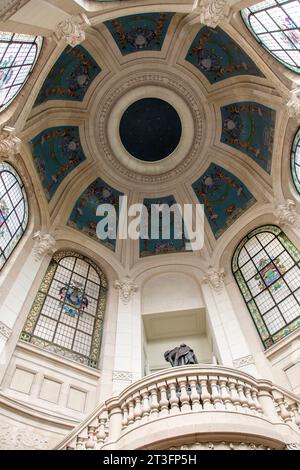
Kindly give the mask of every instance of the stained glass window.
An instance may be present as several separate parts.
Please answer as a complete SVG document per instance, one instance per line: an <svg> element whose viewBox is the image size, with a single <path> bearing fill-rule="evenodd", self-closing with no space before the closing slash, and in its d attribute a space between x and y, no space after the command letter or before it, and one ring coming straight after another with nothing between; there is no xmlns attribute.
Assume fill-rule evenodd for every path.
<svg viewBox="0 0 300 470"><path fill-rule="evenodd" d="M26 229L28 221L28 207L27 198L23 183L13 167L6 163L0 163L0 270L1 270L24 233Z"/></svg>
<svg viewBox="0 0 300 470"><path fill-rule="evenodd" d="M19 92L28 78L36 62L42 45L42 38L28 35L4 32L0 32L0 113L9 105Z"/></svg>
<svg viewBox="0 0 300 470"><path fill-rule="evenodd" d="M266 0L243 10L241 13L245 23L260 44L268 50L276 59L295 72L300 74L300 0Z"/></svg>
<svg viewBox="0 0 300 470"><path fill-rule="evenodd" d="M98 367L102 332L102 326L105 307L107 288L107 282L105 276L96 264L78 253L71 252L59 252L54 255L43 280L22 332L21 339L49 351L94 368Z"/></svg>
<svg viewBox="0 0 300 470"><path fill-rule="evenodd" d="M232 266L234 275L265 347L268 348L300 327L300 253L278 226L264 226L253 231L240 243L234 255Z"/></svg>
<svg viewBox="0 0 300 470"><path fill-rule="evenodd" d="M296 188L299 194L300 194L300 127L295 137L293 144L291 158L291 167L293 179Z"/></svg>

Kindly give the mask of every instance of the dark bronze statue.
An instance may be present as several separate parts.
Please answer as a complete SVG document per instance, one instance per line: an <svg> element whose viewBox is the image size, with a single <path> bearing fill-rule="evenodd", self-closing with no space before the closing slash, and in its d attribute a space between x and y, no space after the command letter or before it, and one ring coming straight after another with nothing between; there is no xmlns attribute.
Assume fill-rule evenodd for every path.
<svg viewBox="0 0 300 470"><path fill-rule="evenodd" d="M164 353L165 360L170 363L172 367L174 367L194 364L198 364L198 362L193 350L188 346L184 344L179 345L181 346L175 348L170 351L169 350Z"/></svg>

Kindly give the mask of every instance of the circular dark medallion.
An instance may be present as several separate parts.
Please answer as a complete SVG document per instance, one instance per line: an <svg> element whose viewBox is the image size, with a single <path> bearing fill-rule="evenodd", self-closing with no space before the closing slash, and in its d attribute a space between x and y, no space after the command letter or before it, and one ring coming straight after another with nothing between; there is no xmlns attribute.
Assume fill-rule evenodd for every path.
<svg viewBox="0 0 300 470"><path fill-rule="evenodd" d="M181 137L182 128L180 119L175 109L168 102L155 98L145 98L137 101L128 107L121 118L119 131L121 140L125 148L131 155L140 160L147 162L154 162L162 160L172 153L178 145Z"/></svg>

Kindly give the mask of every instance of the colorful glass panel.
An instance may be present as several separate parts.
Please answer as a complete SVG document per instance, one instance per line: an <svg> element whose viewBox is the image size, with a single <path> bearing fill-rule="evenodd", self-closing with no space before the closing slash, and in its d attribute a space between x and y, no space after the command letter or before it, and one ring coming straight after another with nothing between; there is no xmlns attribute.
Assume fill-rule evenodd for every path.
<svg viewBox="0 0 300 470"><path fill-rule="evenodd" d="M27 198L24 185L16 171L8 163L0 163L0 270L1 270L23 235L26 229L28 221L28 207Z"/></svg>
<svg viewBox="0 0 300 470"><path fill-rule="evenodd" d="M13 100L20 91L32 71L38 57L42 44L42 37L31 36L22 34L16 34L5 32L0 32L0 112L4 110Z"/></svg>
<svg viewBox="0 0 300 470"><path fill-rule="evenodd" d="M300 73L300 0L267 0L242 10L241 14L245 23L258 42L274 56L277 60L296 73Z"/></svg>
<svg viewBox="0 0 300 470"><path fill-rule="evenodd" d="M294 139L292 150L291 159L291 168L293 180L297 191L300 195L300 127Z"/></svg>
<svg viewBox="0 0 300 470"><path fill-rule="evenodd" d="M295 330L300 325L300 253L294 245L277 226L265 226L252 231L237 248L233 258L232 265L233 273L265 347L268 348Z"/></svg>
<svg viewBox="0 0 300 470"><path fill-rule="evenodd" d="M75 252L62 252L55 254L50 264L23 329L21 339L55 353L92 367L97 367L99 358L102 330L102 326L106 300L107 284L105 277L99 267L90 260Z"/></svg>

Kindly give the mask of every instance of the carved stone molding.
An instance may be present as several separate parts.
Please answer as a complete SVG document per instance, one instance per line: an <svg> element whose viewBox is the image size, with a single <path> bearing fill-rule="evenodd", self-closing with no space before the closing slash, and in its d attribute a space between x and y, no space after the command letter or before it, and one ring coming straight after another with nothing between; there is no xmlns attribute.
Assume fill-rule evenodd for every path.
<svg viewBox="0 0 300 470"><path fill-rule="evenodd" d="M300 449L300 442L298 443L291 443L286 445L286 450L294 450L299 451Z"/></svg>
<svg viewBox="0 0 300 470"><path fill-rule="evenodd" d="M59 39L63 39L66 43L72 47L74 47L80 44L84 41L86 37L85 32L86 27L89 25L89 21L85 15L81 14L81 15L71 17L59 23L56 27L56 33Z"/></svg>
<svg viewBox="0 0 300 470"><path fill-rule="evenodd" d="M113 371L113 380L122 381L124 381L132 383L133 379L133 375L131 372L127 371Z"/></svg>
<svg viewBox="0 0 300 470"><path fill-rule="evenodd" d="M208 284L209 284L212 289L218 293L221 292L224 286L224 279L226 274L225 273L224 269L222 269L218 271L211 267L203 278L203 283Z"/></svg>
<svg viewBox="0 0 300 470"><path fill-rule="evenodd" d="M228 6L228 0L196 0L193 8L192 12L199 15L199 22L209 27L215 28L225 19L229 16L230 9Z"/></svg>
<svg viewBox="0 0 300 470"><path fill-rule="evenodd" d="M300 118L300 89L298 89L290 93L290 97L287 102L287 106L289 111L289 114L291 118L299 120Z"/></svg>
<svg viewBox="0 0 300 470"><path fill-rule="evenodd" d="M189 169L194 162L199 161L203 148L203 140L205 120L205 115L203 107L199 99L194 92L182 78L170 72L167 73L162 70L152 71L136 71L135 73L118 80L111 88L106 99L102 99L99 105L99 113L96 120L94 118L91 124L95 129L94 133L96 140L97 148L101 148L101 154L108 164L110 168L113 167L118 173L132 181L140 183L152 183L154 184L172 181ZM161 87L174 92L183 99L191 112L195 128L190 150L182 161L176 167L165 172L154 175L149 175L135 172L124 166L111 150L107 134L107 125L111 112L118 100L122 98L126 93L141 86L146 87L152 85Z"/></svg>
<svg viewBox="0 0 300 470"><path fill-rule="evenodd" d="M15 129L10 127L3 127L0 131L0 161L5 159L6 160L14 161L17 154L20 153L21 141L15 134Z"/></svg>
<svg viewBox="0 0 300 470"><path fill-rule="evenodd" d="M0 322L0 337L4 338L5 340L9 339L10 336L12 332L11 328L10 328L5 324L1 321Z"/></svg>
<svg viewBox="0 0 300 470"><path fill-rule="evenodd" d="M300 228L300 214L297 213L296 208L296 204L293 200L289 199L284 202L284 203L277 205L275 213L277 218L277 223L281 226L291 226L295 228Z"/></svg>
<svg viewBox="0 0 300 470"><path fill-rule="evenodd" d="M0 437L0 450L44 450L49 449L50 446L47 440L41 435L36 432L34 432L32 428L28 427L14 427L10 425L1 426Z"/></svg>
<svg viewBox="0 0 300 470"><path fill-rule="evenodd" d="M0 21L6 21L12 16L21 8L29 2L31 0L1 0L0 5Z"/></svg>
<svg viewBox="0 0 300 470"><path fill-rule="evenodd" d="M118 279L115 283L114 286L118 291L119 289L119 295L121 300L124 305L127 305L131 299L134 294L138 291L138 286L135 284L133 282L127 275L122 281L118 281Z"/></svg>
<svg viewBox="0 0 300 470"><path fill-rule="evenodd" d="M52 235L48 234L42 234L40 230L34 234L32 238L36 241L34 249L35 259L38 261L42 259L45 255L50 255L54 254L56 245L56 241L54 237Z"/></svg>
<svg viewBox="0 0 300 470"><path fill-rule="evenodd" d="M191 444L187 444L175 447L172 447L168 450L248 450L246 451L255 450L272 450L270 447L259 444L243 442L237 442L223 441L221 442L198 442Z"/></svg>
<svg viewBox="0 0 300 470"><path fill-rule="evenodd" d="M242 357L237 359L233 361L233 364L234 368L238 368L236 369L242 368L246 366L251 365L255 363L254 359L252 355L247 355L249 356Z"/></svg>

